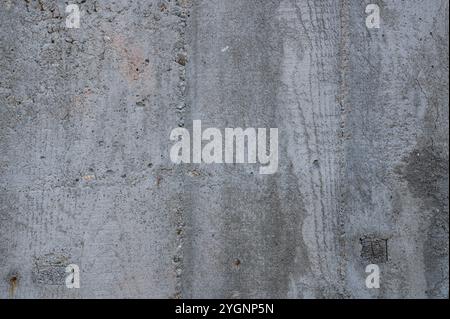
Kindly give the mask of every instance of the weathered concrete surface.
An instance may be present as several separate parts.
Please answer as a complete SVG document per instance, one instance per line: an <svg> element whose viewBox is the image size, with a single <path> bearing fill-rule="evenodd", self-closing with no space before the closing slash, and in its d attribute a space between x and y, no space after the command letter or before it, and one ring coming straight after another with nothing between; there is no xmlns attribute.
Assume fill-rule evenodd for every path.
<svg viewBox="0 0 450 319"><path fill-rule="evenodd" d="M80 29L65 29L65 1L2 1L0 16L0 298L98 298L102 297L169 298L189 297L228 298L375 298L448 297L448 156L448 1L372 1L381 7L381 29L366 29L364 8L370 1L334 0L282 0L76 1L83 12ZM169 158L169 132L177 126L191 127L198 118L204 127L279 127L279 173L259 176L257 165L173 165ZM81 266L81 289L66 289L64 267L71 262ZM381 268L381 289L365 288L365 266L376 262Z"/></svg>

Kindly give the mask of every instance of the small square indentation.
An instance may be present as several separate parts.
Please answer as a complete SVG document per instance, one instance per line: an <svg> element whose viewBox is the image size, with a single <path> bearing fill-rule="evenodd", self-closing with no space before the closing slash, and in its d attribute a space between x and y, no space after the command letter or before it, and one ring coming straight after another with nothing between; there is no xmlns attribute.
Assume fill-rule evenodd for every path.
<svg viewBox="0 0 450 319"><path fill-rule="evenodd" d="M361 257L365 260L371 263L375 264L384 263L388 261L388 239L374 236L365 236L359 239L362 247L361 250Z"/></svg>

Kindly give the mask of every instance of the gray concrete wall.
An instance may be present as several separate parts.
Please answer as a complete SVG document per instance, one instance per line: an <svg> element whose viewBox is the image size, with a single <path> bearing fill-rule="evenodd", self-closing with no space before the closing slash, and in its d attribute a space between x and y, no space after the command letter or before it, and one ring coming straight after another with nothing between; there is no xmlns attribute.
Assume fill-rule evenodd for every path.
<svg viewBox="0 0 450 319"><path fill-rule="evenodd" d="M202 298L375 298L448 297L448 185L449 181L448 94L448 0L373 1L381 7L381 29L366 29L364 7L372 1L339 0L151 0L77 1L82 11L80 30L65 28L65 1L1 0L0 17L0 298ZM279 127L279 170L273 175L258 175L258 164L172 164L169 155L169 132L177 126L192 127L192 120L202 120L203 127ZM73 262L81 267L81 289L66 289L64 267ZM365 267L374 262L381 270L381 289L367 289Z"/></svg>

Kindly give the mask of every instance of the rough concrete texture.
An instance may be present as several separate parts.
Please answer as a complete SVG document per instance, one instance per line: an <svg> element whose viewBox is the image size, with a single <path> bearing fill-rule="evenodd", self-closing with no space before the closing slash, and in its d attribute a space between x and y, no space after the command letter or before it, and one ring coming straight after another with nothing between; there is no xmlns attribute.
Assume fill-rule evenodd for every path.
<svg viewBox="0 0 450 319"><path fill-rule="evenodd" d="M74 0L82 9L81 29L66 29L64 8L68 1L1 0L0 17L0 298L202 298L448 298L448 213L449 165L448 0L339 0L103 0ZM202 120L203 127L279 127L280 163L276 175L258 175L258 165L171 164L169 133L176 126L192 127L192 120ZM64 267L71 262L80 266L81 289L67 289L64 283ZM365 288L365 266L377 262L381 272L381 289ZM371 1L381 7L381 29L367 29L365 8Z"/></svg>

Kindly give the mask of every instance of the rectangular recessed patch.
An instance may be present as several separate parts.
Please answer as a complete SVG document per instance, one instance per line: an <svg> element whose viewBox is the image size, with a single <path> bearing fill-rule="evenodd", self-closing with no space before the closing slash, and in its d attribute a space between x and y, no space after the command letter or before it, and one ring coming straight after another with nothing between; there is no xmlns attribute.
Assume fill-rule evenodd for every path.
<svg viewBox="0 0 450 319"><path fill-rule="evenodd" d="M372 236L365 236L359 239L362 247L361 250L361 257L365 260L373 264L384 263L388 261L388 239Z"/></svg>

